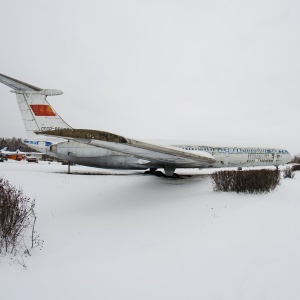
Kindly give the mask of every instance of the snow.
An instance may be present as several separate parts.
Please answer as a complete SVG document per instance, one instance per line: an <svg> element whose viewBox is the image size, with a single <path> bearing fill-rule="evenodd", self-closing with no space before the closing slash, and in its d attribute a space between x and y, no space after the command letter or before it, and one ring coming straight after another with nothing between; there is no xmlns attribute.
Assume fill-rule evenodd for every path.
<svg viewBox="0 0 300 300"><path fill-rule="evenodd" d="M292 179L284 179L274 193L260 195L242 195L214 192L209 176L205 176L206 170L179 171L195 176L178 179L160 178L138 172L113 171L77 166L70 167L73 174L67 174L67 167L56 163L33 163L9 161L0 164L0 175L16 186L21 186L27 196L36 198L36 211L38 216L36 228L45 242L42 250L34 249L31 256L25 259L26 269L15 263L9 263L2 258L0 264L1 299L212 299L300 299L300 224L299 173Z"/></svg>

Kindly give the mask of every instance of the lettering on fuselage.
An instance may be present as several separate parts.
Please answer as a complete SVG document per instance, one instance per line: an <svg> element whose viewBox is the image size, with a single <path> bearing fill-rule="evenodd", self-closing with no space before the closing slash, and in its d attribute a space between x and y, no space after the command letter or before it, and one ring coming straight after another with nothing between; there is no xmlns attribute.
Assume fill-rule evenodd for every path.
<svg viewBox="0 0 300 300"><path fill-rule="evenodd" d="M45 131L58 130L65 129L67 128L61 127L48 126L50 127L43 126L45 127L41 127L41 131Z"/></svg>
<svg viewBox="0 0 300 300"><path fill-rule="evenodd" d="M250 154L270 154L274 153L281 154L288 154L290 153L286 150L282 149L274 149L254 148L239 148L219 147L198 146L177 146L180 148L185 150L200 151L205 151L211 153L211 154L216 153L226 153L235 154L239 153Z"/></svg>

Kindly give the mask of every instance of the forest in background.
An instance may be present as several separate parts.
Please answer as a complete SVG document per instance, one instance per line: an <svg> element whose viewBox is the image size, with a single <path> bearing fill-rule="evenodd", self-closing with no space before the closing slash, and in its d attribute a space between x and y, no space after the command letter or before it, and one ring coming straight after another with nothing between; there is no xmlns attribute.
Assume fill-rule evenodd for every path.
<svg viewBox="0 0 300 300"><path fill-rule="evenodd" d="M22 143L22 139L20 138L13 137L11 138L0 138L0 149L2 149L7 146L10 151L18 150L20 148L21 151L28 152L35 152L34 150L30 148L26 145Z"/></svg>

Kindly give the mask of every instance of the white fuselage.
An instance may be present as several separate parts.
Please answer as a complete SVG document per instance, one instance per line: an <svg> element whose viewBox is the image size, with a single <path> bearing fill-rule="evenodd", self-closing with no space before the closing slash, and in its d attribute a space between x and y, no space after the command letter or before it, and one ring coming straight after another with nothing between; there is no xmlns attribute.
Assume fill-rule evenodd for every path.
<svg viewBox="0 0 300 300"><path fill-rule="evenodd" d="M164 168L162 164L151 161L146 164L141 159L122 153L74 141L69 141L63 138L52 138L39 136L39 139L25 139L23 142L30 147L38 151L46 153L51 156L78 164L86 165L94 167L113 169L119 169L140 170L150 168ZM202 152L206 152L212 155L216 161L210 164L206 163L189 164L178 166L176 168L209 168L232 167L261 166L272 166L281 165L289 162L292 158L288 151L283 149L261 148L229 147L212 147L200 145L174 145L174 146L192 153Z"/></svg>

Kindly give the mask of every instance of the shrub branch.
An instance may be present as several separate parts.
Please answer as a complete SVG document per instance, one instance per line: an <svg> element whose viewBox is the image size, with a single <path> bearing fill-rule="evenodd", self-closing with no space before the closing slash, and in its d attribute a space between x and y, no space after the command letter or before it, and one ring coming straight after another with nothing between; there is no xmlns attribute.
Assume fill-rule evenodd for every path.
<svg viewBox="0 0 300 300"><path fill-rule="evenodd" d="M255 194L264 193L268 193L275 189L280 182L280 172L278 168L273 170L267 169L258 170L236 171L219 171L212 174L211 176L213 183L213 187L215 191L231 192L242 193Z"/></svg>
<svg viewBox="0 0 300 300"><path fill-rule="evenodd" d="M35 231L36 218L35 207L35 199L31 199L23 194L23 191L14 187L6 180L0 177L0 254L4 255L11 253L13 256L20 255L17 261L23 261L23 254L27 254L30 255L29 250L37 246L42 246L43 242L39 239L39 235ZM31 247L27 246L31 244Z"/></svg>

